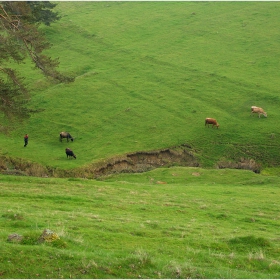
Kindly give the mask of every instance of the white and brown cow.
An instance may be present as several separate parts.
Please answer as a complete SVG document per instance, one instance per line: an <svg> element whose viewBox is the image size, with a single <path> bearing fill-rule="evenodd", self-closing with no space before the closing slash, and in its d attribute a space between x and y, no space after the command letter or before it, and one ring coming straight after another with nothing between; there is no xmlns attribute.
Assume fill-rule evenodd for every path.
<svg viewBox="0 0 280 280"><path fill-rule="evenodd" d="M261 113L264 117L267 117L267 113L261 108L256 106L251 106L251 115L254 113L258 113L260 119L260 117Z"/></svg>
<svg viewBox="0 0 280 280"><path fill-rule="evenodd" d="M61 143L62 141L63 140L61 139L66 138L68 143L69 139L73 142L74 140L72 136L71 137L70 133L66 132L61 132L60 135L59 140L60 138Z"/></svg>

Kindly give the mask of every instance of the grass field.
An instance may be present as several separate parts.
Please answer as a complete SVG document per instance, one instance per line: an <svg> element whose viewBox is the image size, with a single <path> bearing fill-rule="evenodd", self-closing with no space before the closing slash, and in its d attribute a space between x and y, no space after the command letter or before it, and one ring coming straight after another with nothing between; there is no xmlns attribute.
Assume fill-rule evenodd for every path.
<svg viewBox="0 0 280 280"><path fill-rule="evenodd" d="M40 26L53 46L47 53L60 59L60 71L75 74L76 82L68 84L52 84L27 62L17 67L26 77L26 84L32 91L31 108L44 110L20 124L8 124L3 117L0 123L15 127L6 134L0 134L0 168L8 174L22 174L30 168L37 177L0 175L0 246L0 278L81 278L273 278L280 279L279 198L280 129L279 118L279 22L280 2L68 2L60 1L56 8L63 18L49 27ZM199 163L199 168L173 166L169 168L161 168L138 174L117 174L90 180L91 166L134 152L159 150L182 145L188 146ZM217 163L222 162L227 166L242 159L261 164L261 175L247 170L217 169ZM264 107L269 117L250 116L251 105ZM204 128L205 117L215 117L221 125L219 129ZM74 138L74 142L59 142L60 131L69 131ZM76 160L66 158L65 147L71 147L77 156ZM53 233L52 239L42 242L41 235L46 228ZM68 178L42 178L46 171L60 170L52 175ZM29 145L24 149L23 135L29 133ZM19 240L8 241L13 233Z"/></svg>
<svg viewBox="0 0 280 280"><path fill-rule="evenodd" d="M173 167L167 169L163 168L140 174L118 175L107 177L101 181L72 178L68 179L1 176L1 213L0 220L1 230L0 237L1 241L0 270L1 278L146 278L279 278L280 265L279 256L279 177L257 175L250 171L232 170L211 170L196 168ZM38 239L45 228L53 231L61 238L52 242L39 243ZM7 238L12 232L24 236L20 243L7 242Z"/></svg>
<svg viewBox="0 0 280 280"><path fill-rule="evenodd" d="M280 160L278 151L280 126L278 121L279 84L278 73L279 64L278 31L280 6L277 2L58 2L57 8L63 19L49 27L41 27L54 46L48 53L61 59L60 70L75 74L76 82L69 84L52 85L28 64L18 67L27 77L26 82L33 91L32 107L46 110L32 116L30 120L21 125L9 135L0 137L1 153L7 156L22 158L55 168L69 169L83 166L118 155L136 151L159 149L188 143L196 150L201 166L212 167L221 159L237 161L242 157L251 158L261 163L263 167L279 165ZM58 142L59 132L67 130L76 138L71 146L77 155L77 161L67 161L64 150L68 144ZM267 112L269 117L258 119L256 115L250 117L250 105L262 106ZM219 130L205 129L204 124L205 117L215 117L221 125ZM26 132L30 135L30 143L27 149L23 149L23 136Z"/></svg>

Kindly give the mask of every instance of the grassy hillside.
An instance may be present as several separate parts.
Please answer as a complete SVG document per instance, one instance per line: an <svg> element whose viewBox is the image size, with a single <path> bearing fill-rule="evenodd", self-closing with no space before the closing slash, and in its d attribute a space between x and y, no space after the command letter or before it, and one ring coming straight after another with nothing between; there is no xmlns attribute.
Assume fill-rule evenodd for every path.
<svg viewBox="0 0 280 280"><path fill-rule="evenodd" d="M1 245L0 262L0 277L5 279L14 278L47 279L70 278L116 278L120 279L133 278L163 278L167 279L182 278L191 278L238 279L244 278L279 279L279 194L279 177L257 175L251 171L223 170L213 170L176 167L177 168L159 169L140 174L112 176L102 181L91 180L1 176L0 214L0 241ZM46 228L60 238L49 242L38 242L40 236ZM6 241L12 233L22 237L21 241Z"/></svg>
<svg viewBox="0 0 280 280"><path fill-rule="evenodd" d="M159 149L188 143L194 148L202 166L213 167L218 160L238 160L242 157L251 158L260 162L265 166L280 164L278 108L279 98L279 36L278 32L280 2L59 2L56 8L62 16L61 20L50 27L41 27L54 47L48 52L54 57L60 57L60 71L75 73L76 81L71 84L52 85L28 64L18 67L26 75L29 88L33 89L32 107L46 109L34 116L7 136L0 135L1 154L9 156L23 158L47 166L68 169L84 166L113 156L135 151ZM268 112L268 119L250 116L250 105L261 106ZM220 124L220 130L204 128L204 117L215 117ZM75 139L73 143L59 143L58 138L60 131L69 131ZM64 150L69 145L77 155L77 160L66 160ZM31 136L28 148L23 148L23 136L26 132Z"/></svg>

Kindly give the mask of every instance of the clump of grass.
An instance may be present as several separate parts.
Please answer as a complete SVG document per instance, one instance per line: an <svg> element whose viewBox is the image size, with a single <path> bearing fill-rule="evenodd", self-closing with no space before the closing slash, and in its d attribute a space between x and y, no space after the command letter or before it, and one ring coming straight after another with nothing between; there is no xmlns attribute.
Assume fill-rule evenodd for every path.
<svg viewBox="0 0 280 280"><path fill-rule="evenodd" d="M2 217L10 220L23 220L24 218L22 214L18 213L5 213L7 214L3 214Z"/></svg>
<svg viewBox="0 0 280 280"><path fill-rule="evenodd" d="M238 248L244 248L261 247L270 247L271 245L270 241L265 238L261 237L256 237L252 235L248 235L250 236L238 237L236 237L232 239L229 240L229 244Z"/></svg>
<svg viewBox="0 0 280 280"><path fill-rule="evenodd" d="M39 236L38 232L30 232L28 233L27 233L23 235L23 239L21 240L20 244L25 245L38 245L39 243Z"/></svg>
<svg viewBox="0 0 280 280"><path fill-rule="evenodd" d="M265 256L262 250L261 250L257 252L250 252L248 256L248 259L251 260L264 260L265 258Z"/></svg>
<svg viewBox="0 0 280 280"><path fill-rule="evenodd" d="M185 278L184 279L194 278L198 279L201 278L201 279L205 278L205 277L201 271L199 271L199 269L186 263L184 264L180 264L176 262L172 261L168 264L168 265L163 268L163 271L165 275L170 275L170 278L176 279L180 278L179 279Z"/></svg>
<svg viewBox="0 0 280 280"><path fill-rule="evenodd" d="M151 257L148 252L147 252L142 249L138 249L130 255L129 256L126 261L128 261L127 262L131 268L136 269L141 267L148 266L152 264L152 260Z"/></svg>
<svg viewBox="0 0 280 280"><path fill-rule="evenodd" d="M54 240L50 242L48 242L48 246L49 245L56 248L65 248L67 247L67 243L61 238Z"/></svg>

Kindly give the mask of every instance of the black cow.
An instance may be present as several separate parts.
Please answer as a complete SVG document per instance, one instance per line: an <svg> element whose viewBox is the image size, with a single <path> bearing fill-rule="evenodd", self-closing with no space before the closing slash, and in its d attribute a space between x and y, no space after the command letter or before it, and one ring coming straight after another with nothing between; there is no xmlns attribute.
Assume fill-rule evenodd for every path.
<svg viewBox="0 0 280 280"><path fill-rule="evenodd" d="M61 132L60 135L60 142L61 140L61 143L63 138L67 138L67 141L68 143L70 138L73 143L74 138L73 140L73 137L69 134L71 133L65 132Z"/></svg>
<svg viewBox="0 0 280 280"><path fill-rule="evenodd" d="M74 153L70 148L66 148L65 151L68 159L68 157L74 157L76 160L76 155Z"/></svg>

